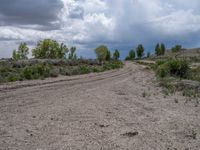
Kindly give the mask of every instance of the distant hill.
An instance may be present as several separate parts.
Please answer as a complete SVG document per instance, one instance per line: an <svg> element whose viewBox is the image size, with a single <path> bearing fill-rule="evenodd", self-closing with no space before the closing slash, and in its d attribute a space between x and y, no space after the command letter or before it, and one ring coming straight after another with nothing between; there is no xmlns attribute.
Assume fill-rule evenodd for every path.
<svg viewBox="0 0 200 150"><path fill-rule="evenodd" d="M181 51L174 53L170 51L172 50L167 50L165 54L166 55L160 56L155 56L155 55L150 58L153 60L162 59L177 58L184 58L192 61L199 62L200 62L200 48L193 48L191 49L182 49Z"/></svg>

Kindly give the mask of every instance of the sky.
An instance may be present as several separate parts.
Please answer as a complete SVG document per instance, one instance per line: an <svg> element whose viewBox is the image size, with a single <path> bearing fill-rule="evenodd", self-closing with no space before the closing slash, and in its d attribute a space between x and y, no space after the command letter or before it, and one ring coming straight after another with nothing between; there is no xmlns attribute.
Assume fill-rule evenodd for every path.
<svg viewBox="0 0 200 150"><path fill-rule="evenodd" d="M200 47L200 0L140 0L1 0L0 9L0 58L4 58L11 57L13 49L17 48L21 42L26 42L31 50L37 43L37 41L48 38L54 39L64 43L68 46L76 46L78 51L78 56L89 57L95 57L94 50L98 45L104 44L108 46L110 50L119 49L123 56L127 55L128 51L136 48L139 43L143 44L146 52L153 52L155 47L156 43L160 42L165 43L166 47L169 48L176 44L180 44L187 48Z"/></svg>

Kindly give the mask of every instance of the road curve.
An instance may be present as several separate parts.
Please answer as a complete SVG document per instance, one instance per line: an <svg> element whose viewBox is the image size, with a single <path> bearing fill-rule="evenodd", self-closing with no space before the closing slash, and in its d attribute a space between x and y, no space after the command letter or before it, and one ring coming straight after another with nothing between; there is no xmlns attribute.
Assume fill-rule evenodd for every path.
<svg viewBox="0 0 200 150"><path fill-rule="evenodd" d="M54 79L49 79L42 81L29 81L0 85L0 150L90 150L128 150L141 149L150 150L185 149L200 150L200 138L198 135L200 127L199 107L194 107L193 104L185 104L185 98L179 95L167 96L163 95L160 87L158 87L153 72L146 67L137 65L132 63L126 63L124 68L117 70L105 72L98 74L93 74L70 77L61 77ZM176 99L180 100L178 104L173 101ZM194 132L197 133L194 139Z"/></svg>

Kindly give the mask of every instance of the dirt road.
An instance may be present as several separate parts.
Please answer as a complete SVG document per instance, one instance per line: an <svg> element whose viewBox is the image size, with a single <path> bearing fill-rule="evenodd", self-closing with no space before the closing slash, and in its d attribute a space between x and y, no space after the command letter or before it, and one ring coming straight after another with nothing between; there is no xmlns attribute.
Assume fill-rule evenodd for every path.
<svg viewBox="0 0 200 150"><path fill-rule="evenodd" d="M3 150L177 150L200 150L200 107L195 107L192 102L185 103L185 98L179 95L167 96L163 95L161 91L162 89L158 86L153 72L145 67L130 63L127 63L123 69L98 74L94 74L72 77L61 77L54 79L48 79L44 81L33 81L18 83L14 83L0 86L0 149Z"/></svg>

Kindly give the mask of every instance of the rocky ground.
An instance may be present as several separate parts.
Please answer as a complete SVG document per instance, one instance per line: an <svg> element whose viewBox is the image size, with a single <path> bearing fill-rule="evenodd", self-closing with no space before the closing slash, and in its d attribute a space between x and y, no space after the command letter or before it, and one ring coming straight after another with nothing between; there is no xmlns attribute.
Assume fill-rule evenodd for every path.
<svg viewBox="0 0 200 150"><path fill-rule="evenodd" d="M0 150L101 150L196 150L200 150L200 106L198 107L191 101L186 103L187 99L179 94L167 96L163 94L161 86L159 87L154 74L151 70L144 66L138 65L131 63L127 63L123 69L101 73L70 77L62 77L40 81L26 81L0 85Z"/></svg>

